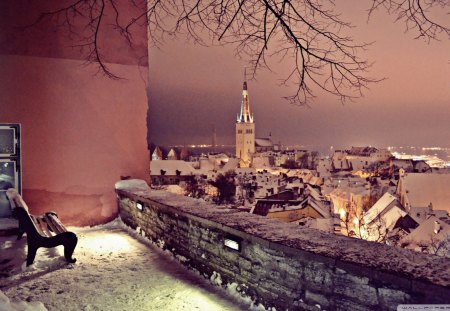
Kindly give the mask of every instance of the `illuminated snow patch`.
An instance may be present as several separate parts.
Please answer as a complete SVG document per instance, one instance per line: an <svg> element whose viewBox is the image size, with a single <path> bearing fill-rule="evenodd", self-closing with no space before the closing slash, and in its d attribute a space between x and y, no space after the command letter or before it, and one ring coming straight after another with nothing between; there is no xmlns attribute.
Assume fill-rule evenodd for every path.
<svg viewBox="0 0 450 311"><path fill-rule="evenodd" d="M97 253L101 249L113 252L121 252L130 251L131 247L129 240L123 234L111 232L93 232L84 237L82 243L84 250L91 251Z"/></svg>

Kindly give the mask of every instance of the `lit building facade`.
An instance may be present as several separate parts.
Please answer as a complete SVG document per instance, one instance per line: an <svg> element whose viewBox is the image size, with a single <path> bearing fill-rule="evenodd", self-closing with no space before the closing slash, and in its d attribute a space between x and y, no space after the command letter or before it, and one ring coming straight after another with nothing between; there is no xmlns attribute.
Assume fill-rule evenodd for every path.
<svg viewBox="0 0 450 311"><path fill-rule="evenodd" d="M250 167L251 163L251 156L255 151L255 126L253 114L251 114L250 109L247 86L247 82L243 82L243 86L242 99L240 112L237 116L236 127L236 157L240 159L240 167Z"/></svg>

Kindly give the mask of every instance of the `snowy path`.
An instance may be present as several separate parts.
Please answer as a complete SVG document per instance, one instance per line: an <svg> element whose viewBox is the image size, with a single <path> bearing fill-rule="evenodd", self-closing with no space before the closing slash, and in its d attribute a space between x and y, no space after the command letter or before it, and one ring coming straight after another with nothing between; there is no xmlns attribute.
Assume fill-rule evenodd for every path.
<svg viewBox="0 0 450 311"><path fill-rule="evenodd" d="M58 310L182 310L250 310L250 305L238 301L222 289L213 286L206 280L182 266L160 250L131 236L117 224L111 228L73 229L80 239L74 255L77 259L77 264L66 264L63 258L59 256L63 249L39 250L34 265L22 271L26 245L23 240L16 242L14 237L0 238L0 290L12 300L17 299L24 301L41 301L49 311Z"/></svg>

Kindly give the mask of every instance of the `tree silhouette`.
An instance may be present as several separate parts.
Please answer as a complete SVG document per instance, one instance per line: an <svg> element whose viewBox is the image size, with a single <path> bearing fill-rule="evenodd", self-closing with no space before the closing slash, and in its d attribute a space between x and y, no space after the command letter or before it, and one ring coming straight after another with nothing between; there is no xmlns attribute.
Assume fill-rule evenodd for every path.
<svg viewBox="0 0 450 311"><path fill-rule="evenodd" d="M211 42L230 43L236 47L236 54L251 63L253 78L258 68L269 67L267 61L268 57L277 57L282 60L292 62L291 70L282 83L287 84L294 83L297 87L295 93L285 97L290 103L306 105L314 98L313 89L320 89L336 96L342 101L361 96L362 92L369 84L380 81L368 76L369 62L359 57L359 53L368 47L368 43L357 43L345 33L351 25L340 17L335 8L333 0L243 0L233 1L211 0L128 0L124 3L140 10L136 16L128 16L122 11L123 3L116 0L69 0L55 3L55 8L42 13L36 23L49 19L54 20L57 26L66 28L71 36L77 41L77 45L89 50L87 60L96 63L104 74L112 78L119 78L110 69L104 61L104 51L107 49L102 46L102 29L112 24L118 35L124 38L129 44L133 45L133 28L148 26L149 37L152 43L157 45L167 36L183 34L197 43L206 44ZM450 27L434 22L429 13L435 9L447 10L450 5L449 0L367 0L371 5L368 16L383 8L387 13L397 15L397 20L403 21L407 30L415 31L418 37L424 37L430 40L438 39L439 35L450 36Z"/></svg>
<svg viewBox="0 0 450 311"><path fill-rule="evenodd" d="M200 176L194 175L189 177L186 181L186 195L191 197L198 198L202 198L206 193L205 189L206 183L204 179Z"/></svg>
<svg viewBox="0 0 450 311"><path fill-rule="evenodd" d="M235 179L236 173L231 170L223 174L218 174L215 180L210 182L213 186L217 188L219 193L218 197L216 199L216 203L220 204L227 203L234 203L235 193L236 195L236 188Z"/></svg>

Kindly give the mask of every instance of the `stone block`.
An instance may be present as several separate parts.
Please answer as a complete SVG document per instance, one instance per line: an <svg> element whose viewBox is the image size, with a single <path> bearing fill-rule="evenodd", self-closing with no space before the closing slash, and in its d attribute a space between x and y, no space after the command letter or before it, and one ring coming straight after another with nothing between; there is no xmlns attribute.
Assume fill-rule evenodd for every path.
<svg viewBox="0 0 450 311"><path fill-rule="evenodd" d="M369 284L369 279L370 278L361 276L355 275L350 274L343 270L338 268L336 268L335 273L334 280L335 278L335 284L339 285L342 284L354 284L355 286L360 285L365 285Z"/></svg>
<svg viewBox="0 0 450 311"><path fill-rule="evenodd" d="M388 288L378 288L379 299L380 305L384 307L386 311L387 310L396 310L398 305L401 304L408 304L411 300L411 296L408 294L402 291L397 290Z"/></svg>
<svg viewBox="0 0 450 311"><path fill-rule="evenodd" d="M338 294L345 297L349 300L355 301L365 305L372 306L378 305L377 290L371 286L365 285L343 284L338 284L340 285L334 284L334 293Z"/></svg>
<svg viewBox="0 0 450 311"><path fill-rule="evenodd" d="M314 290L320 290L327 291L331 292L334 285L332 271L325 269L322 267L318 267L311 265L307 267L306 266L301 276L301 282L309 286Z"/></svg>
<svg viewBox="0 0 450 311"><path fill-rule="evenodd" d="M250 271L252 266L252 262L242 257L239 257L237 263L241 271L243 270Z"/></svg>
<svg viewBox="0 0 450 311"><path fill-rule="evenodd" d="M326 296L320 293L312 292L308 290L306 290L305 293L305 301L310 305L316 305L316 304L320 305L321 309L328 308L330 305L330 299Z"/></svg>

